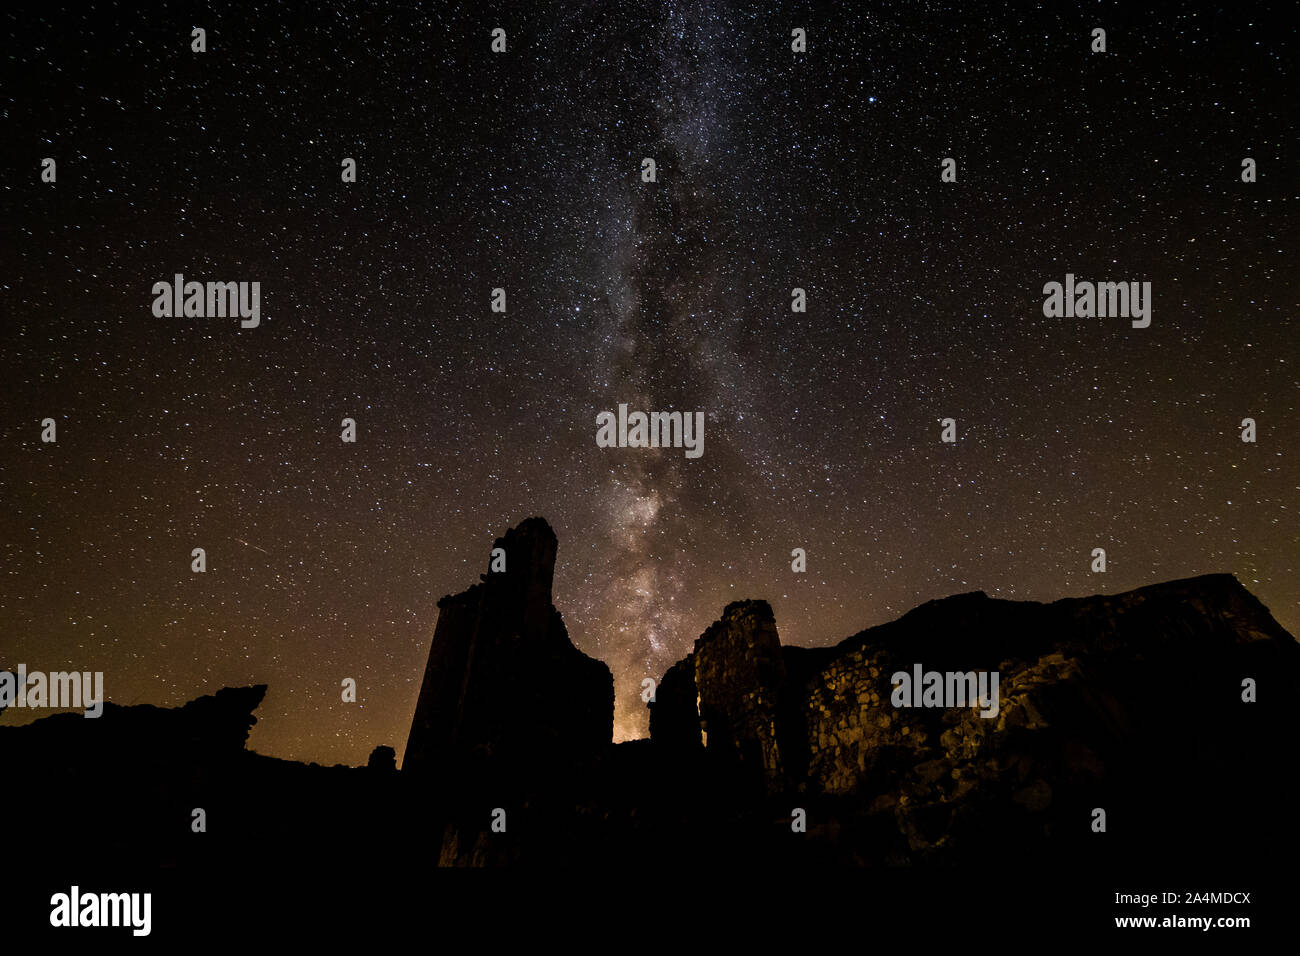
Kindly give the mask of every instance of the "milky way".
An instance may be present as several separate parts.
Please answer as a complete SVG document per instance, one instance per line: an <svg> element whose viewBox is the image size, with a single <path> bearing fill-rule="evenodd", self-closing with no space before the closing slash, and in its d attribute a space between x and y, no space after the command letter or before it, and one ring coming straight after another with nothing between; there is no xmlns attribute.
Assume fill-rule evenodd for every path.
<svg viewBox="0 0 1300 956"><path fill-rule="evenodd" d="M743 36L736 23L710 13L674 8L648 31L624 35L625 52L646 66L627 94L645 123L636 143L616 134L622 123L585 116L596 135L591 174L595 180L604 161L612 160L622 186L606 208L612 218L607 258L597 263L593 281L606 280L610 290L596 312L607 328L595 341L600 383L592 399L644 410L705 411L708 436L736 423L738 410L727 374L738 366L726 279L731 264L724 223L729 212L710 167L726 163L727 117L741 100L727 56L712 56L713 36ZM603 635L600 648L618 678L616 737L637 736L646 729L640 681L659 677L678 656L702 609L692 603L698 545L744 519L743 510L711 515L709 503L727 494L724 475L744 465L725 443L719 456L709 445L708 468L674 450L608 455L608 478L601 477L602 547L610 567L606 585L583 609L586 630ZM663 170L664 188L647 190L637 173L645 156ZM614 117L630 112L628 103L605 104Z"/></svg>
<svg viewBox="0 0 1300 956"><path fill-rule="evenodd" d="M1293 29L1248 9L1135 11L1120 3L1009 14L1001 4L542 3L291 12L274 5L183 20L114 10L9 13L16 81L2 87L5 144L0 447L0 660L41 670L103 670L110 700L174 705L227 684L269 683L251 746L276 756L358 764L377 743L403 747L441 596L476 582L495 537L534 513L548 518L560 538L554 597L575 643L615 672L619 739L646 732L640 680L661 675L732 599L768 598L784 642L825 645L954 591L1036 600L1124 589L1202 572L1233 571L1292 632L1300 626L1294 437L1300 424ZM1043 284L1066 276L1152 282L1153 323L1043 316ZM705 413L705 453L596 446L596 415L618 407ZM197 280L261 282L261 321L153 316L151 286L178 273ZM342 678L358 679L359 703L340 701ZM57 183L40 182L42 158L58 159ZM190 572L192 548L207 549L208 572ZM807 53L791 52L792 28L808 29ZM339 441L342 418L357 420L358 442ZM941 443L939 419L952 417L959 441ZM1244 417L1258 421L1258 443L1239 440ZM195 23L207 29L207 52L190 51ZM940 182L942 158L956 158L957 182ZM1108 551L1107 573L1090 572L1094 547ZM1108 31L1106 54L1088 49L1096 26ZM342 158L357 159L357 182L340 181ZM58 420L58 443L39 440L46 417ZM507 30L507 52L489 51L495 26ZM807 549L807 573L791 571L792 549ZM807 290L807 313L791 312L793 288ZM492 289L507 290L507 312L490 311ZM1258 182L1240 180L1245 156L1258 162ZM657 182L641 181L642 159L656 160Z"/></svg>

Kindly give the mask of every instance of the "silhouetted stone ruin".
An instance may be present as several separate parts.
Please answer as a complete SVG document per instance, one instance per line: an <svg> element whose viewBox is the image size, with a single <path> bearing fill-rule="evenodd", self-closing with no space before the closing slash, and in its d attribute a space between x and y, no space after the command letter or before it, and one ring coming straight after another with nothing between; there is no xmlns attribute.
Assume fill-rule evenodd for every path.
<svg viewBox="0 0 1300 956"><path fill-rule="evenodd" d="M373 770L384 772L396 772L396 752L391 746L381 745L373 749L367 761L367 768Z"/></svg>
<svg viewBox="0 0 1300 956"><path fill-rule="evenodd" d="M718 620L695 643L693 653L668 670L656 691L656 701L650 705L652 739L658 744L692 749L706 745L710 755L748 782L767 791L781 792L806 764L806 755L790 715L791 687L771 608L766 601L754 600L729 603Z"/></svg>
<svg viewBox="0 0 1300 956"><path fill-rule="evenodd" d="M1196 815L1211 797L1227 804L1242 778L1271 764L1265 716L1300 690L1300 646L1232 575L1207 575L1112 595L1038 603L995 600L978 591L931 602L892 622L860 633L830 648L781 647L767 602L735 602L697 641L693 652L666 671L650 710L654 746L739 772L728 778L786 794L801 805L822 800L820 818L838 821L838 843L898 860L992 852L1010 840L1021 848L1088 835L1078 822L1095 805L1126 803L1126 820L1147 827L1153 841L1195 825ZM974 696L963 706L895 707L891 677L917 667L948 674L998 673L997 713L983 717ZM1243 679L1268 676L1269 707L1243 701ZM1172 799L1181 786L1197 800ZM1254 799L1271 799L1277 790L1267 788Z"/></svg>
<svg viewBox="0 0 1300 956"><path fill-rule="evenodd" d="M614 704L613 678L606 664L583 655L570 641L561 616L552 603L551 592L557 549L556 535L543 518L529 518L493 544L504 551L504 570L488 570L477 585L439 600L439 616L404 757L403 772L426 776L474 771L491 763L493 773L513 764L566 762L593 754L612 742ZM488 565L500 567L500 555Z"/></svg>
<svg viewBox="0 0 1300 956"><path fill-rule="evenodd" d="M582 865L600 873L646 861L686 873L688 865L811 867L829 863L871 867L1004 862L1035 874L1049 865L1114 873L1154 855L1172 865L1227 867L1246 845L1295 849L1294 805L1300 794L1277 738L1300 694L1300 646L1233 576L1219 574L1048 604L996 600L976 591L931 602L823 649L781 646L772 608L762 600L733 601L658 683L647 740L612 745L613 683L608 667L575 649L551 597L557 538L543 519L531 517L499 539L481 583L443 599L400 773L392 746L375 746L365 768L321 767L258 755L245 747L266 687L227 688L174 709L106 703L99 719L66 712L0 731L0 761L43 786L7 788L15 860L38 854L205 870L265 857L330 867L343 847L351 865L379 869L415 859L445 865ZM998 675L996 700L894 703L893 674ZM1089 816L1099 806L1109 813L1111 839L1096 839ZM190 814L204 810L208 830L191 832ZM1257 700L1242 700L1246 680L1257 682ZM806 832L791 827L796 809L807 817Z"/></svg>

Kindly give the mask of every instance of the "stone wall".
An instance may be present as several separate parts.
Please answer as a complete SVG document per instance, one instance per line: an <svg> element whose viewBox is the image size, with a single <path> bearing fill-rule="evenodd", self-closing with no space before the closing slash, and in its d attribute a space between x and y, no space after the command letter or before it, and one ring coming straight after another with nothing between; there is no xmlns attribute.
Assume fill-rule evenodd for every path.
<svg viewBox="0 0 1300 956"><path fill-rule="evenodd" d="M855 814L888 818L908 857L979 844L996 827L1019 829L1024 846L1053 832L1087 832L1076 825L1098 800L1117 800L1115 785L1157 791L1162 774L1186 773L1201 752L1227 753L1251 744L1244 735L1254 712L1241 699L1242 678L1294 671L1297 644L1250 593L1230 575L1210 575L1121 593L1042 604L996 600L978 592L931 602L892 622L860 633L827 650L780 648L770 607L759 601L732 603L696 643L695 651L668 671L651 727L654 744L670 749L701 740L693 733L689 691L697 693L705 756L714 762L758 763L769 792L804 793L808 799L849 800ZM998 672L998 713L981 717L978 706L894 707L891 677L917 664L927 671ZM1195 702L1197 731L1187 730L1189 707Z"/></svg>

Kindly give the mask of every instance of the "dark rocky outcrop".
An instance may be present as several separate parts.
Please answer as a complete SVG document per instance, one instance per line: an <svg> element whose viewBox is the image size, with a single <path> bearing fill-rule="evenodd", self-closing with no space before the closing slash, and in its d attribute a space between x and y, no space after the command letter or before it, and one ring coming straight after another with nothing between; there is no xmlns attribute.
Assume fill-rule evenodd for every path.
<svg viewBox="0 0 1300 956"><path fill-rule="evenodd" d="M21 726L0 726L0 759L5 785L0 808L10 855L49 868L53 887L99 875L110 885L132 872L153 873L148 885L163 890L174 873L246 880L253 869L268 873L289 864L320 872L343 864L373 871L400 846L418 814L404 804L397 773L307 764L264 756L245 749L267 686L224 688L175 708L105 703L102 716L89 720L79 713L57 713ZM202 809L206 830L195 831L195 811Z"/></svg>
<svg viewBox="0 0 1300 956"><path fill-rule="evenodd" d="M105 764L121 770L152 764L174 765L177 760L203 766L224 762L243 753L249 734L257 719L251 713L259 707L268 689L265 684L236 688L224 688L174 709L145 705L123 706L105 701L100 717L88 719L82 713L68 712L53 714L21 727L0 726L0 754L33 767L55 762L87 768Z"/></svg>

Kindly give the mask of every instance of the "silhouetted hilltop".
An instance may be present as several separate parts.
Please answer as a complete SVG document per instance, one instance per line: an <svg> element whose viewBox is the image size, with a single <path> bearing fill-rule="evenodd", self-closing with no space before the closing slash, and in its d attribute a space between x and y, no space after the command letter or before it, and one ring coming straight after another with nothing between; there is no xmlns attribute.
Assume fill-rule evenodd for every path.
<svg viewBox="0 0 1300 956"><path fill-rule="evenodd" d="M260 705L268 688L265 684L239 688L224 688L211 695L197 698L178 708L163 708L147 704L127 706L104 702L102 715L91 719L78 712L55 713L19 728L0 725L0 753L29 767L74 764L86 769L106 763L120 772L127 766L152 763L205 765L228 760L243 752L250 731L257 721L252 712Z"/></svg>

